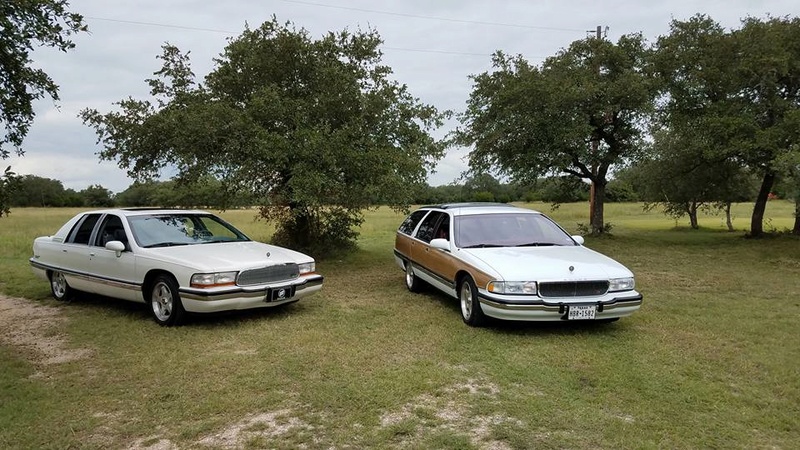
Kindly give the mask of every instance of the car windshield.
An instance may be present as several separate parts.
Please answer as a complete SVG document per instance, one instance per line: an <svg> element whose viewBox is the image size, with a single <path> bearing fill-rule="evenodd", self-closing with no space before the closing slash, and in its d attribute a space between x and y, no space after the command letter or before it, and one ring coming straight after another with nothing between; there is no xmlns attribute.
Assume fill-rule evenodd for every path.
<svg viewBox="0 0 800 450"><path fill-rule="evenodd" d="M514 247L563 246L572 246L577 245L566 232L551 220L542 214L520 213L505 213L501 214L482 214L457 216L454 223L455 243L459 248Z"/></svg>
<svg viewBox="0 0 800 450"><path fill-rule="evenodd" d="M134 238L140 247L149 248L240 241L249 241L247 237L233 226L210 214L154 214L152 215L132 216L128 218Z"/></svg>

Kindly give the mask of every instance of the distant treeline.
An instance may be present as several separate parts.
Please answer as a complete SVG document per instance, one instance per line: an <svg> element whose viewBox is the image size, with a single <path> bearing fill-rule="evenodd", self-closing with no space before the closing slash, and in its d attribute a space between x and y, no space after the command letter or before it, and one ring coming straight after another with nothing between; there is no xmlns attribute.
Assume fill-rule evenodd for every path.
<svg viewBox="0 0 800 450"><path fill-rule="evenodd" d="M147 206L213 208L238 208L267 203L250 195L230 192L219 181L209 177L192 183L179 182L174 180L164 181L134 182L125 190L116 194L100 185L92 185L81 191L65 189L61 181L30 175L21 177L19 188L10 204L15 207L143 207ZM589 185L572 177L558 177L542 178L531 183L503 183L489 175L479 175L459 183L437 186L422 185L417 188L414 198L414 204L432 204L467 201L564 203L585 201L589 199ZM624 170L608 183L606 190L606 202L635 202L656 203L664 199L650 195L648 190L632 170ZM753 201L755 194L755 180L751 183L743 183L740 201ZM773 195L780 198L795 198L790 186L785 186L779 183ZM708 198L707 202L712 203L720 199ZM381 199L375 199L375 204L382 204Z"/></svg>

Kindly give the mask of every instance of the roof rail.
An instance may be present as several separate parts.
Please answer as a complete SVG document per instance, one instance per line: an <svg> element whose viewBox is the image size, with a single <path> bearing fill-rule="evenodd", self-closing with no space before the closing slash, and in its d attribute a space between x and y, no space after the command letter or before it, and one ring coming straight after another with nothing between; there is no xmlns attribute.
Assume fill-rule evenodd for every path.
<svg viewBox="0 0 800 450"><path fill-rule="evenodd" d="M462 202L458 203L449 203L434 205L428 205L423 208L430 208L449 209L471 207L512 207L514 206L505 203L489 202Z"/></svg>

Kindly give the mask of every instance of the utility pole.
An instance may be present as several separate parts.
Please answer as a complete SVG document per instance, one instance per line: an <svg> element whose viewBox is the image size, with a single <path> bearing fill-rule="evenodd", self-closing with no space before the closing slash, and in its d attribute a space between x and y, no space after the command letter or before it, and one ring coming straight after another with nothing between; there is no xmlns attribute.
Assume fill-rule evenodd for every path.
<svg viewBox="0 0 800 450"><path fill-rule="evenodd" d="M590 204L590 216L589 220L590 226L594 225L595 205L595 180L592 178L590 188L590 196L589 200ZM592 139L592 159L595 158L599 150L599 137ZM597 177L597 164L593 160L591 167L592 176ZM602 39L602 28L599 24L596 28L596 39ZM600 74L600 67L598 64L597 69L598 77ZM590 232L595 233L594 228Z"/></svg>

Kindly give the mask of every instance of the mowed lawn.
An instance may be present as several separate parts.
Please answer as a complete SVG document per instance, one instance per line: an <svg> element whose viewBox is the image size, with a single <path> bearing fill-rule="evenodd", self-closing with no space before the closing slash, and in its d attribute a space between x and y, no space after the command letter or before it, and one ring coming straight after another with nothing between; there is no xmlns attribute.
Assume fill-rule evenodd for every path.
<svg viewBox="0 0 800 450"><path fill-rule="evenodd" d="M415 295L407 291L392 255L394 232L403 217L386 208L367 213L358 252L318 263L318 271L326 277L322 293L284 308L192 318L185 327L161 328L152 321L143 306L94 296L63 304L50 299L47 283L34 278L27 264L33 237L54 232L76 209L17 209L0 221L0 292L20 299L46 321L31 323L31 317L0 308L0 417L0 448L493 448L797 448L800 438L800 239L786 236L745 240L752 205L736 205L734 224L740 231L727 233L720 216L702 216L700 231L655 212L644 213L638 204L606 204L606 220L614 225L611 237L587 238L586 245L619 260L633 270L645 303L639 313L611 324L571 323L546 324L494 322L476 330L461 323L457 302L433 291ZM587 204L564 205L551 213L549 205L535 204L572 232L587 221ZM255 211L229 211L221 214L256 239L269 240L271 229L253 219ZM780 230L792 226L793 203L775 200L768 205L765 228ZM18 329L52 344L67 358L43 358L43 350L19 337Z"/></svg>

